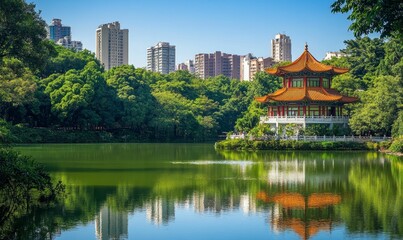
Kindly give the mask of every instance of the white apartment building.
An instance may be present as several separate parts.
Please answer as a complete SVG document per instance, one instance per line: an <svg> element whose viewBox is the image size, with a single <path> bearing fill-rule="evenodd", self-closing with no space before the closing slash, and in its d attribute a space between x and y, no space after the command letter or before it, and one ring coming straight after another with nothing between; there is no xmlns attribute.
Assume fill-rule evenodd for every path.
<svg viewBox="0 0 403 240"><path fill-rule="evenodd" d="M80 41L73 41L70 36L66 36L64 37L59 39L56 43L56 44L64 47L67 48L77 51L82 51L83 47L82 42Z"/></svg>
<svg viewBox="0 0 403 240"><path fill-rule="evenodd" d="M290 37L285 35L286 34L277 34L273 40L272 38L272 56L274 60L274 61L278 62L285 61L292 61L291 50L291 41Z"/></svg>
<svg viewBox="0 0 403 240"><path fill-rule="evenodd" d="M178 64L176 70L186 70L190 72L191 73L195 73L194 61L192 60L188 60L183 63Z"/></svg>
<svg viewBox="0 0 403 240"><path fill-rule="evenodd" d="M120 22L114 22L101 25L97 28L96 33L96 57L104 66L106 70L108 70L114 67L128 64L128 29L120 29Z"/></svg>
<svg viewBox="0 0 403 240"><path fill-rule="evenodd" d="M146 69L154 72L158 72L163 74L167 74L175 71L175 46L171 45L167 42L159 42L158 44L153 47L147 48L147 67Z"/></svg>
<svg viewBox="0 0 403 240"><path fill-rule="evenodd" d="M325 56L324 60L329 60L334 57L339 58L348 56L347 55L347 54L340 52L326 52L326 56Z"/></svg>
<svg viewBox="0 0 403 240"><path fill-rule="evenodd" d="M259 57L257 58L252 55L253 54L248 54L244 56L241 56L241 72L240 74L241 76L240 80L243 81L251 81L255 78L254 77L257 72L265 71L266 68L268 68L272 67L275 63L272 58L268 57L268 58Z"/></svg>

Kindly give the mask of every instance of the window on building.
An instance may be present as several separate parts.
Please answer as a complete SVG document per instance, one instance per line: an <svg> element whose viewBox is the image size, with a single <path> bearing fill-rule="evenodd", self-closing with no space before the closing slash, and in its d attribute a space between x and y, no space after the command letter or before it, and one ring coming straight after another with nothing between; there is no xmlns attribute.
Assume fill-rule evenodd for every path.
<svg viewBox="0 0 403 240"><path fill-rule="evenodd" d="M287 115L290 116L297 116L298 114L298 107L288 107L288 111Z"/></svg>
<svg viewBox="0 0 403 240"><path fill-rule="evenodd" d="M303 87L303 79L301 78L294 78L296 79L292 79L292 87Z"/></svg>
<svg viewBox="0 0 403 240"><path fill-rule="evenodd" d="M319 116L320 114L319 110L319 106L310 106L309 115L312 116Z"/></svg>
<svg viewBox="0 0 403 240"><path fill-rule="evenodd" d="M330 88L330 80L327 78L322 78L322 86L325 88Z"/></svg>
<svg viewBox="0 0 403 240"><path fill-rule="evenodd" d="M319 78L308 78L308 87L319 87L320 85Z"/></svg>

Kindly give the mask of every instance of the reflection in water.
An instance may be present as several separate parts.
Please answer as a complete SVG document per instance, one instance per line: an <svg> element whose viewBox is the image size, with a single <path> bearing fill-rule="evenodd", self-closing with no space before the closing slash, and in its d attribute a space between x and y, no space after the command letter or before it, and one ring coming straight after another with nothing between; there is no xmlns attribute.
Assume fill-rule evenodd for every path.
<svg viewBox="0 0 403 240"><path fill-rule="evenodd" d="M334 214L334 209L333 207L341 202L341 198L338 194L324 193L320 194L314 193L308 196L304 196L298 193L280 193L271 197L261 191L257 196L257 198L267 203L269 202L273 202L271 218L271 226L273 230L277 232L291 229L297 233L302 239L308 239L321 230L330 231L334 223L332 217Z"/></svg>
<svg viewBox="0 0 403 240"><path fill-rule="evenodd" d="M403 166L401 159L391 160L380 153L364 152L248 152L215 152L210 145L181 144L89 144L81 145L28 147L20 149L49 166L56 181L60 179L67 185L68 196L61 206L36 209L13 223L14 232L11 239L39 239L37 232L52 239L69 239L65 234L95 221L95 229L89 234L99 239L157 239L161 238L176 239L181 238L178 232L186 232L193 223L205 224L202 220L216 222L208 232L226 232L228 238L239 238L243 234L250 234L250 227L263 229L254 238L264 239L279 238L296 238L307 239L313 236L336 238L377 238L403 238ZM195 239L220 239L220 236L208 235L207 230L191 236ZM141 224L143 236L138 237L139 232L128 232L128 226ZM249 228L234 227L237 221ZM219 224L227 218L231 223ZM339 231L334 233L335 225Z"/></svg>
<svg viewBox="0 0 403 240"><path fill-rule="evenodd" d="M145 204L145 207L147 215L147 220L153 222L153 223L158 225L163 224L167 224L169 221L174 220L175 216L175 203L171 199L165 198L157 198Z"/></svg>
<svg viewBox="0 0 403 240"><path fill-rule="evenodd" d="M121 239L128 239L128 214L124 212L120 212L112 209L107 206L101 208L99 213L95 219L95 233L98 240Z"/></svg>

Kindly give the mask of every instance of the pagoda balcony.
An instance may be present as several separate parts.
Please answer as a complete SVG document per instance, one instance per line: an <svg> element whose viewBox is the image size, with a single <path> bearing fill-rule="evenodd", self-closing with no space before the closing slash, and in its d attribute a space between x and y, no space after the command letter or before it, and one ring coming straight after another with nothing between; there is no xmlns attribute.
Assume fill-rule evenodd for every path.
<svg viewBox="0 0 403 240"><path fill-rule="evenodd" d="M347 124L349 120L349 116L261 116L260 119L260 123L271 124L288 124L292 123L299 124L306 126L306 124Z"/></svg>

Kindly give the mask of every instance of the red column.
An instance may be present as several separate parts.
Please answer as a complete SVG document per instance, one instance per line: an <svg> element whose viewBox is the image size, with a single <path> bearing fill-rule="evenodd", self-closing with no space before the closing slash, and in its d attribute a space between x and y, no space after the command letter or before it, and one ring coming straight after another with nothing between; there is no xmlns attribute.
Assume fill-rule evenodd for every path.
<svg viewBox="0 0 403 240"><path fill-rule="evenodd" d="M285 106L282 106L282 116L285 116Z"/></svg>
<svg viewBox="0 0 403 240"><path fill-rule="evenodd" d="M305 117L306 115L306 106L303 106L303 113Z"/></svg>
<svg viewBox="0 0 403 240"><path fill-rule="evenodd" d="M277 106L277 115L280 116L281 116L280 107L281 106Z"/></svg>
<svg viewBox="0 0 403 240"><path fill-rule="evenodd" d="M300 106L298 106L298 109L297 116L300 116Z"/></svg>

